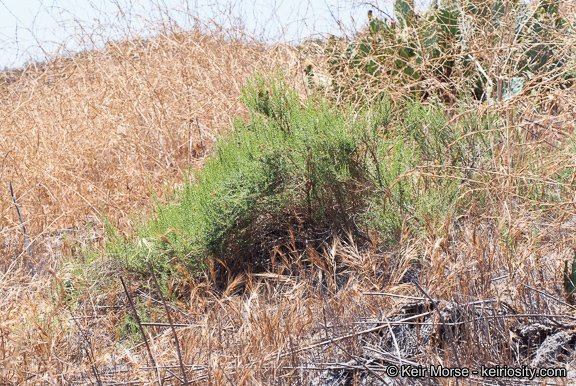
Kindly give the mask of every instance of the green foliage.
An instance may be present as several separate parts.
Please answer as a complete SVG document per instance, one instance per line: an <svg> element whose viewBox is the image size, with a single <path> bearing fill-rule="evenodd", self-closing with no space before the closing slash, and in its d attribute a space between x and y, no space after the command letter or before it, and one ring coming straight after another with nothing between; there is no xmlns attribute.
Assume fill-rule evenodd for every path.
<svg viewBox="0 0 576 386"><path fill-rule="evenodd" d="M461 119L457 122L450 121L442 104L424 105L418 102L407 103L397 118L399 129L390 139L393 144L391 150L391 157L387 158L388 174L384 178L384 185L390 187L389 200L384 203L384 209L375 219L375 223L385 236L384 240L389 243L396 240L385 235L390 235L402 225L407 226L417 233L436 235L444 219L458 213L465 200L465 192L476 187L469 180L474 179L482 181L482 176L474 173L469 169L486 167L490 162L493 150L490 144L489 134L497 124L495 115L479 115L473 112L461 112ZM492 141L499 139L497 134ZM423 176L420 171L428 172Z"/></svg>
<svg viewBox="0 0 576 386"><path fill-rule="evenodd" d="M118 338L128 338L134 343L139 343L144 340L138 322L132 313L128 311L125 315L120 328L117 333L118 333ZM136 298L136 302L135 306L137 310L139 319L141 323L149 323L150 321L149 313L147 312L147 308L145 304L144 305Z"/></svg>
<svg viewBox="0 0 576 386"><path fill-rule="evenodd" d="M136 243L117 231L108 221L108 252L134 270L145 273L147 259L151 262L162 283L168 283L171 277L198 273L212 259L219 259L228 267L256 258L265 259L272 247L288 240L287 235L294 231L305 240L317 239L320 233L362 235L367 231L376 231L384 244L397 243L402 229L423 237L438 237L442 232L444 222L475 202L481 210L489 193L492 175L494 157L501 157L504 140L503 119L496 114L464 110L457 112L458 119L449 118L443 103L428 104L409 102L397 108L386 98L356 108L332 105L315 94L303 102L296 91L288 89L281 76L257 75L246 83L242 98L252 113L248 120L236 120L232 131L217 142L215 155L207 160L206 165L165 203L158 201L154 218L138 221ZM573 174L571 170L559 170L544 177L540 159L553 149L541 146L538 151L511 153L512 162L527 165L531 178L511 177L516 192L515 205L560 201L565 194Z"/></svg>
<svg viewBox="0 0 576 386"><path fill-rule="evenodd" d="M155 219L140 224L138 231L140 246L132 246L129 252L121 250L122 238L116 235L109 251L125 258L132 268L144 272L142 261L151 256L158 271L178 271L178 266L191 271L201 269L208 256L223 259L240 258L269 237L277 237L278 232L288 232L289 227L315 230L328 228L355 232L354 218L369 206L369 199L378 189L375 180L378 159L367 155L369 146L375 145L369 150L376 155L382 152L380 144L369 143L369 137L375 137L379 127L389 121L390 109L353 111L351 107L342 111L331 107L323 100L315 97L303 103L295 91L287 89L282 78L257 76L245 86L242 99L252 112L250 122L236 120L232 133L218 142L215 156L208 160L201 173L196 174L197 183L188 182L173 203L158 205Z"/></svg>
<svg viewBox="0 0 576 386"><path fill-rule="evenodd" d="M246 84L242 98L252 113L248 121L235 120L233 131L218 141L215 155L208 160L204 168L167 203L158 202L154 218L140 221L137 227L137 243L132 243L109 226L109 251L136 271L145 272L145 262L148 258L165 283L171 275L199 271L213 257L232 265L236 261L268 253L272 245L295 229L311 238L324 231L360 235L367 229L379 230L385 243L396 243L401 227L408 226L419 232L435 232L443 218L457 212L463 186L463 172L450 170L451 178L424 177L413 171L424 165L471 165L486 155L486 142L481 139L490 122L469 113L460 123L449 122L441 104L426 107L414 103L396 111L387 98L359 108L333 106L316 95L303 102L296 92L288 89L281 77L257 75ZM469 134L464 140L456 141L463 134Z"/></svg>

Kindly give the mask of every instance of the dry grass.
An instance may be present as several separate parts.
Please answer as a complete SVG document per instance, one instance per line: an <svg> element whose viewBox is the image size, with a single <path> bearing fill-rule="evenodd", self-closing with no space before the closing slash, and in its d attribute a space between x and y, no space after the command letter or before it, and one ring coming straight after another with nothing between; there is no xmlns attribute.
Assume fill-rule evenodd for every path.
<svg viewBox="0 0 576 386"><path fill-rule="evenodd" d="M237 100L244 81L254 70L282 66L296 75L298 60L293 50L285 46L268 47L262 44L231 40L223 33L211 36L198 32L172 32L152 39L111 42L102 50L80 53L67 59L57 59L38 68L30 66L11 82L1 85L0 120L1 151L3 160L0 193L1 225L3 230L19 228L19 223L13 210L8 184L12 180L21 211L31 233L36 234L84 224L89 218L98 223L103 213L107 213L116 224L127 230L130 214L139 212L149 204L151 190L161 197L166 187L177 184L187 168L201 165L203 157L201 142L210 152L216 133L230 126L233 117L244 113L245 109Z"/></svg>
<svg viewBox="0 0 576 386"><path fill-rule="evenodd" d="M190 278L191 293L172 300L171 314L175 321L190 384L281 385L306 384L340 378L342 383L380 385L385 381L395 384L396 380L385 376L384 365L399 362L421 365L465 366L474 369L491 364L515 366L533 361L541 331L570 332L575 312L561 303L562 289L558 282L558 270L563 260L572 255L572 248L557 241L574 233L559 229L557 224L548 224L549 237L541 238L539 248L531 247L529 240L518 241L519 255L511 255L508 247L501 242L496 224L487 220L455 221L448 235L452 242L441 239L413 242L408 234L397 250L386 253L337 241L320 252L277 251L275 270L265 274L236 277L225 291L214 289L209 278ZM172 335L158 294L135 280L128 284L129 292L145 322L163 324L145 327L158 370L151 366L148 353L133 323L133 333L127 333L126 317L132 313L118 280L123 271L110 262L93 262L81 273L66 268L56 275L53 289L22 282L3 282L19 289L10 292L6 299L19 306L10 312L10 325L3 325L5 354L3 380L7 383L18 384L29 378L34 383L79 384L95 383L97 377L105 384L150 383L181 384L181 375ZM445 321L440 320L423 293L412 283L415 279L437 302ZM485 378L472 377L463 384L489 384ZM510 230L520 233L527 221L520 219ZM73 310L67 311L71 293L79 297ZM567 379L549 379L548 384L571 384ZM525 285L553 295L556 300L545 297ZM452 384L450 379L437 379L430 384ZM452 338L448 337L445 323L453 323ZM571 363L568 368L573 369L573 356L556 358ZM408 384L421 384L419 379L403 379ZM455 343L457 357L451 349L451 342ZM525 329L536 326L532 332Z"/></svg>
<svg viewBox="0 0 576 386"><path fill-rule="evenodd" d="M165 192L178 185L187 169L201 167L205 151L211 153L217 133L230 127L233 117L244 114L246 110L238 101L243 81L255 71L281 66L297 76L299 63L295 51L287 46L268 46L246 38L238 39L223 31L209 33L172 30L152 39L111 42L103 49L78 54L4 74L0 89L0 144L2 155L0 178L0 225L2 236L2 288L8 291L2 298L1 328L3 332L2 379L19 383L28 377L25 372L13 378L9 369L19 362L27 372L38 365L49 379L59 373L57 344L71 344L68 319L57 336L53 336L51 330L61 310L49 276L58 272L62 265L61 255L78 257L82 248L74 242L99 242L102 234L102 217L104 213L125 232L131 229L129 216L148 210L152 192L162 200ZM30 278L22 229L9 189L10 181L31 242L32 263L37 275ZM59 342L45 342L47 336Z"/></svg>
<svg viewBox="0 0 576 386"><path fill-rule="evenodd" d="M546 92L471 107L517 113L501 122L511 141L491 144L496 154L486 169L468 168L479 176L467 191L469 206L456 218L431 219L427 234L415 235L408 226L402 229L399 245L384 251L376 248L380 235L373 235L372 244L355 245L352 241L333 240L322 250L298 251L288 245L277 249L269 273L232 276L226 289L215 288L209 271L205 277L189 277L184 291L173 282L169 296L191 384L278 385L306 384L339 377L350 384L398 384L400 379L387 378L383 366L396 363L459 365L477 369L482 365L553 365L535 357L543 337L561 333L572 334L576 311L566 303L562 280L564 262L573 258L576 239L572 186L559 186L553 175L573 172L573 153L560 151L572 145L574 122L574 88L560 89L550 82ZM301 74L299 54L291 48L227 40L225 34L210 36L197 32L177 32L148 40L111 43L104 49L56 60L40 68L30 67L0 88L0 144L3 157L0 182L1 230L6 241L2 254L0 284L0 381L6 384L93 384L155 384L179 384L180 371L171 331L166 325L145 327L158 370L151 367L118 277L123 275L142 318L149 323L167 323L166 315L150 282L140 282L103 254L97 256L89 246L99 245L101 213L106 213L123 231L130 231L129 215L148 208L151 190L159 195L179 182L185 168L202 166L203 157L200 138L209 152L216 134L229 127L232 117L246 113L237 100L242 83L253 70L283 65L298 84ZM11 201L8 182L13 182L21 211L34 240L33 255L37 276L30 276L26 260L19 221ZM526 185L558 186L560 201L527 200ZM549 379L548 384L572 384L575 379L574 341L554 358L573 372L568 379ZM412 171L405 177L452 178L447 165L432 165ZM461 384L491 384L488 379L463 379ZM538 168L531 168L529 154L540 152ZM438 302L437 313L416 282ZM455 384L455 379L429 379L429 384ZM489 64L490 53L478 49L477 55ZM422 384L420 379L403 379L404 384ZM474 198L485 194L484 205ZM456 121L459 113L450 111Z"/></svg>

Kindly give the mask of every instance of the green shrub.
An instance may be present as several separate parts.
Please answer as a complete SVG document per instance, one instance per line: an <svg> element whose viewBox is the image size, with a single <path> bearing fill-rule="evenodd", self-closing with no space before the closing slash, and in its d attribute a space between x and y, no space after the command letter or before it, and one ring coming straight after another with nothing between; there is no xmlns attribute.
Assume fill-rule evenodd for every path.
<svg viewBox="0 0 576 386"><path fill-rule="evenodd" d="M295 235L318 246L332 235L344 234L359 237L370 229L379 231L384 242L393 243L398 240L399 228L408 225L416 231L434 232L443 218L457 211L465 176L459 169L447 169L447 179L412 172L419 167L434 165L468 166L485 156L486 141L480 140L489 128L486 120L472 117L450 124L441 104L425 107L415 103L396 111L386 97L374 104L355 108L331 105L318 95L302 101L296 91L288 89L280 76L257 75L245 85L242 99L251 111L250 120L236 120L232 131L217 142L215 153L168 203L157 202L155 217L138 222L136 246L111 227L108 250L139 272L146 272L145 262L148 258L162 275L199 271L209 259L218 259L228 267L267 259L273 247L289 241L289 235ZM455 141L465 134L465 140Z"/></svg>
<svg viewBox="0 0 576 386"><path fill-rule="evenodd" d="M252 253L260 253L262 245L289 233L289 229L297 229L312 236L316 232L359 232L354 219L365 211L373 197L384 190L378 183L380 158L384 144L377 134L381 127L389 123L392 111L388 108L354 110L350 108L339 109L329 106L324 99L313 97L303 103L296 91L288 90L282 78L258 75L245 86L242 99L252 113L248 122L239 119L234 122L234 131L218 141L215 155L209 159L201 172L195 174L195 182L188 182L172 203L158 204L155 218L138 225L139 248L123 253L135 268L143 270L142 262L150 253L157 268L173 270L180 263L193 270L201 267L208 256L223 260L244 259Z"/></svg>

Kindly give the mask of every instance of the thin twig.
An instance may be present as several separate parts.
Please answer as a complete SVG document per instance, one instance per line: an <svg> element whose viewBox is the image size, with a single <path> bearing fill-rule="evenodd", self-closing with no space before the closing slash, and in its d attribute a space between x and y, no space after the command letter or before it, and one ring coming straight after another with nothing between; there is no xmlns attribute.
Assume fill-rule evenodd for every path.
<svg viewBox="0 0 576 386"><path fill-rule="evenodd" d="M235 386L234 382L229 378L231 377L229 377L221 366L219 362L218 365L218 366L228 381L232 386Z"/></svg>
<svg viewBox="0 0 576 386"><path fill-rule="evenodd" d="M144 341L144 343L148 352L152 366L156 369L160 386L162 386L162 382L158 368L150 347L148 343L148 340L144 330L140 319L136 309L132 301L123 279L120 275L120 280L132 311L138 325Z"/></svg>
<svg viewBox="0 0 576 386"><path fill-rule="evenodd" d="M545 292L539 290L523 283L520 283L521 285L539 293L556 301L561 304L562 304L574 310L576 310L576 307L573 306L568 303L561 300Z"/></svg>
<svg viewBox="0 0 576 386"><path fill-rule="evenodd" d="M142 367L138 369L143 370L148 370L146 371L155 370L156 368L163 369L169 369L180 368L180 366L178 365L158 365L160 366L152 367ZM185 363L185 367L189 368L189 370L196 371L200 371L204 370L208 368L208 365L186 365Z"/></svg>
<svg viewBox="0 0 576 386"><path fill-rule="evenodd" d="M362 294L364 295L379 296L385 296L401 298L407 299L424 301L427 298L402 295L389 293L383 292L366 292Z"/></svg>
<svg viewBox="0 0 576 386"><path fill-rule="evenodd" d="M402 358L398 343L395 335L391 327L391 325L388 319L389 318L386 318L386 322L388 327L388 329L391 335L396 352L398 356L398 359L401 366L402 364Z"/></svg>
<svg viewBox="0 0 576 386"><path fill-rule="evenodd" d="M183 380L170 370L168 369L166 369L167 372L171 374L171 375L177 379L178 379L182 384Z"/></svg>
<svg viewBox="0 0 576 386"><path fill-rule="evenodd" d="M157 281L154 271L150 263L148 261L147 264L148 268L151 274L157 290L159 294L166 311L168 320L170 324L174 337L177 354L180 365L181 371L182 371L183 381L186 386L188 385L188 379L187 381L186 371L183 363L181 354L180 347L177 335L172 319L169 308L165 300L162 292Z"/></svg>
<svg viewBox="0 0 576 386"><path fill-rule="evenodd" d="M143 322L142 325L145 326L151 326L164 327L168 327L171 325L168 323L157 323L147 322ZM176 327L200 327L200 325L196 324L191 324L177 323L172 324Z"/></svg>
<svg viewBox="0 0 576 386"><path fill-rule="evenodd" d="M451 344L452 350L454 354L458 367L461 367L460 361L458 355L453 334L452 335L452 330L448 328L445 321L441 311L438 307L437 303L433 300L431 296L422 288L416 280L412 282L416 285L416 286L430 301L438 313L440 319L443 326L449 337Z"/></svg>
<svg viewBox="0 0 576 386"><path fill-rule="evenodd" d="M32 257L29 246L29 241L25 225L17 204L15 196L13 191L12 182L10 181L9 185L12 198L18 215L21 222L26 244L26 250L29 257ZM35 270L34 272L34 267L31 260L29 260L30 268L31 271L34 276Z"/></svg>

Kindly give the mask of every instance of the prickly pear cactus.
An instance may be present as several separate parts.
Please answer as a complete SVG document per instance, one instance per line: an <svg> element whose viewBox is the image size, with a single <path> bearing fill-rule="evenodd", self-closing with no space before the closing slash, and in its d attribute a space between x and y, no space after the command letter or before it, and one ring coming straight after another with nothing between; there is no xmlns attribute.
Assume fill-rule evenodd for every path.
<svg viewBox="0 0 576 386"><path fill-rule="evenodd" d="M557 0L542 0L535 7L519 0L446 0L436 1L422 14L415 13L413 0L395 0L395 20L378 19L370 13L368 27L351 42L333 41L325 45L330 73L339 92L355 93L368 83L373 85L384 84L410 89L415 97L430 96L430 90L420 87L420 83L441 85L436 88L457 93L466 88L474 98L493 100L499 83L503 99L512 98L523 93L528 80L546 81L540 74L555 71L566 64L569 58L558 54L562 48L557 44L551 44L557 31L569 25L560 14ZM472 47L479 38L489 46L481 47L492 54L476 58L477 47ZM455 75L459 77L458 92L454 79ZM495 58L502 62L495 66ZM492 38L483 36L488 32ZM506 42L501 39L506 34ZM380 90L386 87L373 87Z"/></svg>

